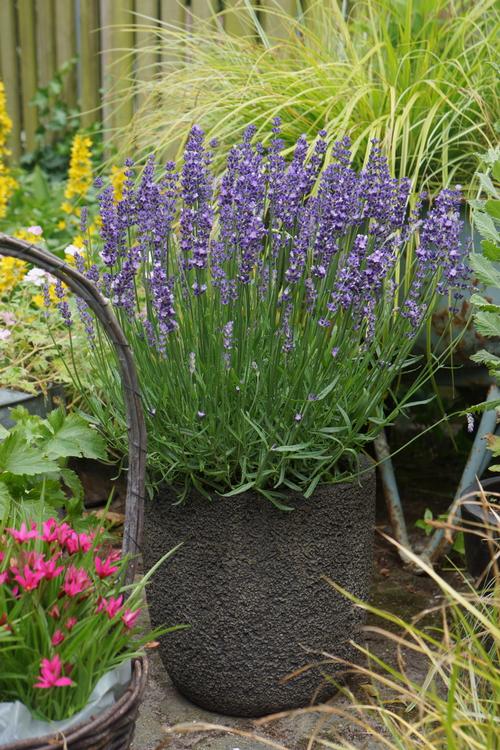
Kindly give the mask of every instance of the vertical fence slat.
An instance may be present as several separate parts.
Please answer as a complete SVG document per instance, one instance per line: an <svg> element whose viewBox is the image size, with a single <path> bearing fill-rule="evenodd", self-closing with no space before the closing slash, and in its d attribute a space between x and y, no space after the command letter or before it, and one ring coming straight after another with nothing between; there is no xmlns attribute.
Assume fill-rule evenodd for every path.
<svg viewBox="0 0 500 750"><path fill-rule="evenodd" d="M102 100L103 139L106 145L111 139L111 133L109 129L112 127L111 87L112 39L112 0L100 0L100 50L101 82L103 95Z"/></svg>
<svg viewBox="0 0 500 750"><path fill-rule="evenodd" d="M53 0L36 0L36 33L37 53L38 75L38 86L44 87L53 78L56 67L56 55L54 35L55 24Z"/></svg>
<svg viewBox="0 0 500 750"><path fill-rule="evenodd" d="M297 12L297 4L296 0L280 0L279 7L271 0L261 0L261 7L264 11L261 15L263 26L271 41L277 41L288 38L290 31L290 26L278 16L281 13L286 13L294 18Z"/></svg>
<svg viewBox="0 0 500 750"><path fill-rule="evenodd" d="M157 37L153 27L157 28L158 10L158 5L157 0L136 0L135 12L148 18L142 18L136 15L136 22L138 26L136 30L136 72L137 80L147 83L153 80L157 72L158 54L154 46L157 42ZM146 95L143 91L137 101L138 106L142 105Z"/></svg>
<svg viewBox="0 0 500 750"><path fill-rule="evenodd" d="M80 0L80 15L79 19L80 37L80 62L79 66L81 121L82 127L88 127L99 119L100 93L100 66L99 49L100 45L99 38L99 11L98 0Z"/></svg>
<svg viewBox="0 0 500 750"><path fill-rule="evenodd" d="M145 27L166 24L192 29L207 22L221 7L226 10L223 23L227 31L236 35L256 35L253 23L241 0L113 0L0 0L0 71L5 85L8 110L14 124L10 146L16 159L24 149L33 149L37 124L37 113L30 103L38 85L46 85L60 66L76 56L78 36L80 58L78 69L73 70L66 79L63 98L70 105L74 105L79 94L83 125L87 126L99 119L103 122L105 140L112 137L112 131L127 124L132 116L136 102L134 98L134 73L141 82L152 80L161 63L172 61L167 40L156 50L150 49L156 39L154 30ZM253 0L256 11L280 8L293 15L298 11L298 0ZM287 34L286 26L277 16L259 13L268 35L279 40ZM143 28L134 33L133 24L141 25L141 21L133 12L158 20L142 21Z"/></svg>
<svg viewBox="0 0 500 750"><path fill-rule="evenodd" d="M182 0L160 0L160 19L163 24L167 24L181 28L184 28L186 20L185 6ZM162 41L160 54L162 63L167 63L171 61L173 57L169 50L169 45L166 39Z"/></svg>
<svg viewBox="0 0 500 750"><path fill-rule="evenodd" d="M224 6L227 11L224 15L224 28L228 33L239 36L246 36L255 34L255 28L251 18L248 12L243 6L241 0L225 0Z"/></svg>
<svg viewBox="0 0 500 750"><path fill-rule="evenodd" d="M18 16L19 40L21 49L20 62L23 120L24 140L26 149L31 152L35 146L35 136L37 125L37 113L31 102L37 87L37 71L35 29L35 8L31 0L18 0Z"/></svg>
<svg viewBox="0 0 500 750"><path fill-rule="evenodd" d="M187 9L186 18L186 24L190 26L190 28L195 29L199 26L205 25L214 15L217 10L217 0L191 0L191 4L189 9Z"/></svg>
<svg viewBox="0 0 500 750"><path fill-rule="evenodd" d="M133 94L133 58L134 36L133 25L135 21L133 0L113 0L112 5L112 23L111 38L112 48L111 53L112 57L111 72L112 125L114 129L126 126L132 117L134 105Z"/></svg>
<svg viewBox="0 0 500 750"><path fill-rule="evenodd" d="M21 154L21 104L16 43L16 25L14 0L1 0L0 5L0 55L2 78L5 88L8 112L13 124L11 135L9 141L9 147L12 153L12 157L17 160Z"/></svg>
<svg viewBox="0 0 500 750"><path fill-rule="evenodd" d="M160 17L162 22L178 26L183 26L185 19L185 5L183 0L160 0Z"/></svg>
<svg viewBox="0 0 500 750"><path fill-rule="evenodd" d="M74 58L76 54L76 33L74 0L55 0L56 34L56 61L58 70L65 63ZM76 71L74 68L65 78L63 94L65 101L70 105L75 105L77 100L77 82Z"/></svg>

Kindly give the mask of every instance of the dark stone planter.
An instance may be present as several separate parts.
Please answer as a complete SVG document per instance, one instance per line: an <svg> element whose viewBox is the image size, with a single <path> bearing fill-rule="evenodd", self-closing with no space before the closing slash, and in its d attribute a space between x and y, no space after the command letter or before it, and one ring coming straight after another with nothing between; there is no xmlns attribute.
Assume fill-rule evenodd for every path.
<svg viewBox="0 0 500 750"><path fill-rule="evenodd" d="M160 655L177 689L196 704L222 714L253 717L326 699L336 688L324 679L324 673L339 677L340 665L316 667L283 681L292 672L324 658L324 652L346 659L354 658L356 652L347 642L357 636L363 613L328 585L322 576L327 576L361 598L367 598L371 585L375 489L375 470L362 474L360 484L322 485L309 500L291 493L287 502L295 508L292 512L278 511L270 502L253 492L229 498L214 497L213 502L194 494L182 505L173 505L176 496L167 488L146 506L144 560L146 570L178 542L185 542L168 563L159 570L146 590L153 626L187 623L191 628L168 635L161 640Z"/></svg>
<svg viewBox="0 0 500 750"><path fill-rule="evenodd" d="M27 409L30 413L45 418L48 412L55 408L58 403L64 402L64 392L62 388L57 386L48 387L47 394L41 393L35 395L10 389L0 388L0 424L7 428L13 427L14 422L10 416L10 409L18 406L22 406Z"/></svg>
<svg viewBox="0 0 500 750"><path fill-rule="evenodd" d="M475 497L471 497L461 505L462 524L464 531L464 542L467 570L474 579L479 580L479 588L488 588L494 581L494 573L490 565L492 550L490 545L492 541L497 544L500 540L500 526L497 518L492 510L488 510L479 504L481 499L479 494ZM492 477L480 481L487 497L488 493L500 493L500 477ZM498 531L493 540L489 540L487 534L481 535L480 523L492 527L498 527ZM464 496L472 495L472 493L479 492L478 481L465 490ZM495 497L493 501L497 503L499 498Z"/></svg>

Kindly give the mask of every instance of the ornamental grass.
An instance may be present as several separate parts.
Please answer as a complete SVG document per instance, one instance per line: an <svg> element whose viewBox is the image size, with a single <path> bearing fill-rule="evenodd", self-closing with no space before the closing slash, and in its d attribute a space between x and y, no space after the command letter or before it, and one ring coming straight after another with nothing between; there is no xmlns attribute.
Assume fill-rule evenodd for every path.
<svg viewBox="0 0 500 750"><path fill-rule="evenodd" d="M411 178L416 195L423 188L434 194L443 186L461 183L468 192L476 169L476 154L495 144L499 111L496 87L498 10L495 0L361 0L349 4L349 15L343 16L339 0L318 0L297 3L297 15L286 14L276 2L258 9L252 0L242 0L237 11L233 9L207 22L198 21L194 28L181 29L168 24L148 28L148 18L139 19L155 40L149 52L160 59L168 49L168 57L158 78L137 84L142 104L128 131L120 139L125 154L132 146L167 154L183 146L192 123L197 122L226 149L238 141L249 124L255 124L259 137L267 139L273 117L279 116L288 123L285 139L290 150L301 133L312 135L323 126L333 138L349 134L356 166L362 166L372 137L380 138L393 176ZM236 12L246 28L246 36L236 36L222 27Z"/></svg>
<svg viewBox="0 0 500 750"><path fill-rule="evenodd" d="M203 492L233 494L254 488L279 504L290 489L310 495L320 482L344 479L356 473L359 454L408 403L431 369L427 362L402 395L392 388L397 375L418 368L418 358L412 356L413 342L431 314L437 294L448 294L452 310L457 308L468 277L466 250L460 247L459 190L442 190L425 219L408 210L410 180L393 178L378 144L374 142L365 169L354 169L348 138L330 145L323 130L312 145L300 137L291 160L284 159L280 125L276 119L269 149L254 139L254 128L248 128L241 144L231 150L222 180L215 182L211 168L215 144L207 146L199 126L191 130L180 173L170 161L160 170L151 156L136 185L136 171L129 160L121 201L110 184L100 190L100 239L88 235L85 257L75 254L76 264L108 296L132 347L139 373L149 432L148 460L152 480L178 484L183 492L194 486ZM97 417L110 445L124 453L126 434L119 377L108 347L84 305L77 303L90 340L89 355L98 392L86 402ZM71 332L72 310L61 302L60 310ZM313 190L329 148L333 159Z"/></svg>

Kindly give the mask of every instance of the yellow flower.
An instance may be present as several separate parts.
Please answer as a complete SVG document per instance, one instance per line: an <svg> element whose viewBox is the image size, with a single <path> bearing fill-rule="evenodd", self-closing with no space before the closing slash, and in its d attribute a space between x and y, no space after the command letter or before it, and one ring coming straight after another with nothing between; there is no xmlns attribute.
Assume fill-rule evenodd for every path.
<svg viewBox="0 0 500 750"><path fill-rule="evenodd" d="M41 308L46 306L45 297L43 293L38 293L32 296L32 301L36 306ZM51 284L49 287L49 297L52 304L60 302L61 300L57 295L55 289L55 285ZM63 289L67 288L64 284Z"/></svg>
<svg viewBox="0 0 500 750"><path fill-rule="evenodd" d="M10 257L4 257L0 258L0 296L9 293L20 281L24 276L28 265L23 261Z"/></svg>
<svg viewBox="0 0 500 750"><path fill-rule="evenodd" d="M85 254L85 248L80 245L73 243L68 246L65 250L65 259L67 263L76 267L76 263L75 256L77 252L82 258Z"/></svg>
<svg viewBox="0 0 500 750"><path fill-rule="evenodd" d="M23 228L16 230L13 237L35 244L40 244L40 239L43 232L41 231L30 231L31 228ZM37 230L41 228L38 227L32 227Z"/></svg>
<svg viewBox="0 0 500 750"><path fill-rule="evenodd" d="M112 185L114 192L114 202L116 203L122 200L123 196L123 192L124 184L126 180L125 170L114 165L113 165L111 170L111 174L110 181Z"/></svg>
<svg viewBox="0 0 500 750"><path fill-rule="evenodd" d="M71 151L71 156L66 189L64 195L68 201L75 197L84 197L92 183L92 169L91 154L92 142L90 138L77 133L73 140Z"/></svg>
<svg viewBox="0 0 500 750"><path fill-rule="evenodd" d="M0 81L0 158L10 153L6 147L7 139L12 129L12 122L7 111L5 91L4 85L2 81Z"/></svg>
<svg viewBox="0 0 500 750"><path fill-rule="evenodd" d="M2 218L6 215L7 211L8 202L12 194L17 187L17 181L11 176L10 172L2 161L0 156L0 218Z"/></svg>
<svg viewBox="0 0 500 750"><path fill-rule="evenodd" d="M0 219L6 215L8 202L17 185L16 181L12 176L8 168L5 163L5 158L10 153L6 146L8 137L12 129L12 122L7 111L4 84L0 80Z"/></svg>
<svg viewBox="0 0 500 750"><path fill-rule="evenodd" d="M73 206L68 201L64 201L61 205L61 208L64 212L68 214L72 214L73 212Z"/></svg>
<svg viewBox="0 0 500 750"><path fill-rule="evenodd" d="M57 223L57 227L59 230L63 230L65 229L67 225L65 220L63 219Z"/></svg>
<svg viewBox="0 0 500 750"><path fill-rule="evenodd" d="M78 235L76 236L75 236L72 242L72 243L75 247L80 249L84 247L84 239L82 235Z"/></svg>

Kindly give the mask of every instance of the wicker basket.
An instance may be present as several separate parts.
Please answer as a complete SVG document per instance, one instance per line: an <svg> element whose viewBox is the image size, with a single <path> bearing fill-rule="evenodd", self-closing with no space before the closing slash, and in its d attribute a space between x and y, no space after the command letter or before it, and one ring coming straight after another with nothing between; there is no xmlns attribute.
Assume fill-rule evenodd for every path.
<svg viewBox="0 0 500 750"><path fill-rule="evenodd" d="M109 303L85 276L56 256L26 242L0 233L0 255L10 256L32 264L48 272L65 284L90 307L103 326L116 351L120 368L127 420L129 452L125 520L122 553L131 555L126 577L127 584L133 580L142 537L146 448L146 432L135 366L129 346ZM147 674L147 662L145 658L136 658L133 664L132 680L126 691L114 705L94 718L70 728L67 733L24 740L1 746L2 750L128 750L132 741L139 705L144 691Z"/></svg>
<svg viewBox="0 0 500 750"><path fill-rule="evenodd" d="M0 745L2 750L128 750L132 741L140 702L144 691L148 671L147 660L143 658L134 659L132 679L130 685L118 701L105 711L90 719L75 725L66 732L53 735L17 741L6 745Z"/></svg>

